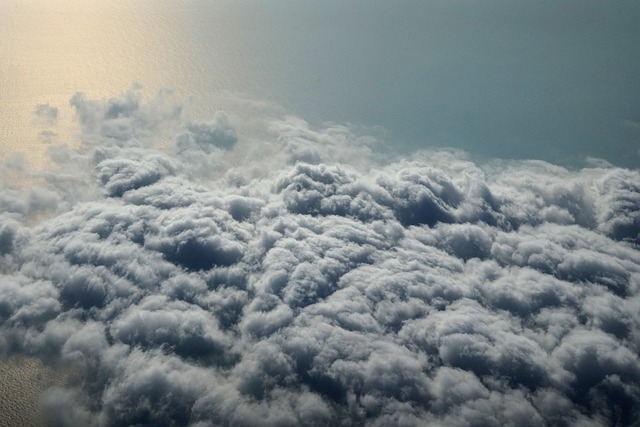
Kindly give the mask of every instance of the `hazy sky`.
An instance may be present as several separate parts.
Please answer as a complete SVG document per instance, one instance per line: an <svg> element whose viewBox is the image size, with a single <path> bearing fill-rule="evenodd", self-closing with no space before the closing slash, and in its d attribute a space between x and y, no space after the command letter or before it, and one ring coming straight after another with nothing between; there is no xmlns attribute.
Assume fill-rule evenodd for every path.
<svg viewBox="0 0 640 427"><path fill-rule="evenodd" d="M450 2L140 1L0 0L0 424L48 422L56 426L426 426L633 425L640 417L640 179L638 167L639 71L638 8L634 2Z"/></svg>

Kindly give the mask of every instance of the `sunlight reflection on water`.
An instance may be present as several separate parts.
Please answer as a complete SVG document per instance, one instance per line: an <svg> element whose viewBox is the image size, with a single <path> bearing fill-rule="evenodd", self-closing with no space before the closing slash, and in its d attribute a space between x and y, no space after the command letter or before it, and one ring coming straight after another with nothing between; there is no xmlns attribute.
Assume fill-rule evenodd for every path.
<svg viewBox="0 0 640 427"><path fill-rule="evenodd" d="M36 358L25 356L13 356L8 358L0 357L0 415L0 425L15 426L38 426L47 425L46 416L39 404L39 396L48 388L54 386L63 386L70 380L70 371L59 372L46 366Z"/></svg>
<svg viewBox="0 0 640 427"><path fill-rule="evenodd" d="M52 143L67 143L74 145L73 111L68 101L75 92L84 92L95 98L107 98L116 96L131 86L132 82L144 82L143 94L151 96L163 87L173 86L178 94L185 97L195 92L214 93L229 85L225 77L242 78L238 73L241 68L219 62L220 66L203 66L195 61L196 53L187 51L194 45L180 38L187 23L178 4L174 2L156 7L145 1L131 3L123 1L103 2L96 1L78 2L59 0L33 0L22 2L9 0L0 4L0 72L3 83L0 88L0 153L6 155L11 152L23 152L34 166L43 166L45 149ZM229 40L224 40L220 31L212 31L209 46L211 55L222 59L221 45L229 50ZM58 110L57 119L44 123L34 114L38 105L48 105ZM210 24L217 29L215 18Z"/></svg>
<svg viewBox="0 0 640 427"><path fill-rule="evenodd" d="M391 146L406 149L452 146L486 157L540 159L562 164L579 162L592 155L628 167L640 164L640 96L640 35L635 17L640 15L637 3L622 1L616 10L594 1L558 5L554 2L472 2L408 1L400 7L391 1L371 0L364 9L359 2L328 0L323 3L245 0L140 1L4 0L0 6L0 155L15 151L25 153L31 165L44 165L46 148L57 143L77 144L69 100L78 90L95 99L117 96L138 81L149 98L164 87L174 88L178 97L191 100L194 114L210 119L215 111L232 108L225 98L239 95L253 100L270 102L313 123L328 121L386 128ZM34 109L47 104L59 110L54 124L34 123Z"/></svg>

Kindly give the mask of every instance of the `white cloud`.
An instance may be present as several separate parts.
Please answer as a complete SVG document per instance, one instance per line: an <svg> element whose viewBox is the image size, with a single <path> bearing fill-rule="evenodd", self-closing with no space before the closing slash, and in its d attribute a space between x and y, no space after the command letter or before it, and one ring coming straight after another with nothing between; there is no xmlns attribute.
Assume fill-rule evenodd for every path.
<svg viewBox="0 0 640 427"><path fill-rule="evenodd" d="M3 175L0 202L0 332L3 352L35 355L51 363L78 367L83 381L47 391L41 401L60 425L178 424L183 425L423 425L510 425L630 423L640 415L640 262L639 243L640 179L638 172L604 165L573 171L540 162L496 162L477 164L458 151L420 152L408 159L398 155L383 159L374 151L371 139L358 137L350 127L333 125L318 129L295 117L266 118L267 128L258 138L235 130L233 119L219 113L210 120L165 126L179 120L181 109L163 96L146 104L135 93L103 102L76 95L73 99L87 144L80 150L52 148L53 168L35 175L18 166L13 171L33 181L22 189Z"/></svg>

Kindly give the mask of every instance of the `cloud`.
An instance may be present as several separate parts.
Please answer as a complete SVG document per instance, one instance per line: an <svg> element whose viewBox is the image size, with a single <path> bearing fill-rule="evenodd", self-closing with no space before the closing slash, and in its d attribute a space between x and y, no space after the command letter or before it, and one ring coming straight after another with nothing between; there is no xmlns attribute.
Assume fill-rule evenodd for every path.
<svg viewBox="0 0 640 427"><path fill-rule="evenodd" d="M35 109L34 112L37 122L42 125L55 125L57 122L59 116L59 112L58 108L49 104L38 104Z"/></svg>
<svg viewBox="0 0 640 427"><path fill-rule="evenodd" d="M221 112L217 112L213 122L198 122L190 121L185 124L183 131L178 134L176 138L176 145L179 152L186 152L198 149L208 153L215 148L229 150L233 148L237 141L237 136L235 130L231 125L226 115Z"/></svg>
<svg viewBox="0 0 640 427"><path fill-rule="evenodd" d="M422 151L410 156L378 154L371 139L359 137L348 125L315 129L296 117L264 117L265 130L257 135L237 130L240 117L217 113L210 122L181 119L181 108L163 95L146 103L134 92L109 100L91 100L79 93L72 99L86 143L80 150L52 146L52 167L35 174L16 164L11 172L28 182L18 187L7 172L0 190L0 344L4 353L38 356L53 369L73 369L82 379L46 390L40 402L58 425L447 425L631 425L640 415L640 255L638 249L640 198L639 172L597 163L575 171L537 161L477 163L457 151Z"/></svg>
<svg viewBox="0 0 640 427"><path fill-rule="evenodd" d="M627 170L615 170L604 174L597 183L597 189L600 196L599 217L600 229L609 236L618 240L627 240L637 244L640 240L640 194L640 189L638 185L638 177L640 172Z"/></svg>

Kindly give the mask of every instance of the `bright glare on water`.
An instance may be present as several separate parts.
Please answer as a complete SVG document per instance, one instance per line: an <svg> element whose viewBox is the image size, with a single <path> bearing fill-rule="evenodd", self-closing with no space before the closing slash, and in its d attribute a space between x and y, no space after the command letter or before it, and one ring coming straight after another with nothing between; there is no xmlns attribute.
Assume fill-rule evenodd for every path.
<svg viewBox="0 0 640 427"><path fill-rule="evenodd" d="M48 145L64 143L74 145L73 111L68 100L80 90L92 99L117 96L138 81L147 97L164 88L173 88L180 99L190 99L194 114L210 115L217 110L234 108L229 100L238 97L271 103L312 122L339 121L384 128L388 144L401 148L452 146L486 157L535 158L567 164L595 156L623 166L635 167L639 164L640 132L640 5L635 1L599 2L448 2L440 1L370 2L342 1L314 2L274 1L141 1L1 0L0 5L0 153L22 152L32 164L43 165Z"/></svg>

